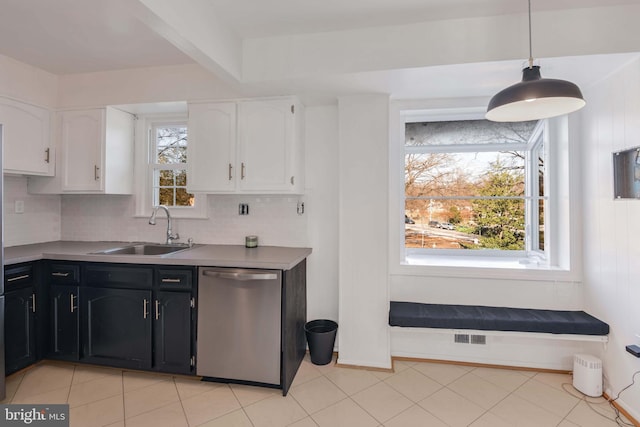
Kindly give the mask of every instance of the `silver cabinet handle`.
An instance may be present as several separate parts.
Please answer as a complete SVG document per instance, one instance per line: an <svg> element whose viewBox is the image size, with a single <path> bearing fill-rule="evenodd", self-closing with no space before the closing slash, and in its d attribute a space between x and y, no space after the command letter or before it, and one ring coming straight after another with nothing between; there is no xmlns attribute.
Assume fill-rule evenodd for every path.
<svg viewBox="0 0 640 427"><path fill-rule="evenodd" d="M77 307L74 306L74 298L77 298L71 292L70 297L70 312L73 313L74 313L74 311Z"/></svg>
<svg viewBox="0 0 640 427"><path fill-rule="evenodd" d="M180 283L181 281L181 279L169 278L164 278L160 281L162 281L162 283Z"/></svg>
<svg viewBox="0 0 640 427"><path fill-rule="evenodd" d="M155 300L155 319L158 320L159 318L159 300Z"/></svg>
<svg viewBox="0 0 640 427"><path fill-rule="evenodd" d="M52 276L61 277L68 277L70 273L68 272L52 272L51 274Z"/></svg>
<svg viewBox="0 0 640 427"><path fill-rule="evenodd" d="M223 272L210 270L206 270L202 272L205 276L216 277L225 279L241 281L260 280L276 280L278 277L276 273L245 273Z"/></svg>
<svg viewBox="0 0 640 427"><path fill-rule="evenodd" d="M148 306L148 302L146 298L144 299L143 300L143 318L146 319L148 314L147 308Z"/></svg>
<svg viewBox="0 0 640 427"><path fill-rule="evenodd" d="M32 312L35 313L36 311L36 295L34 292L31 297L32 299Z"/></svg>
<svg viewBox="0 0 640 427"><path fill-rule="evenodd" d="M241 164L241 179L242 181L245 177L245 165L243 161Z"/></svg>
<svg viewBox="0 0 640 427"><path fill-rule="evenodd" d="M233 167L231 163L229 163L228 168L228 178L231 182L232 178L232 171Z"/></svg>
<svg viewBox="0 0 640 427"><path fill-rule="evenodd" d="M45 151L45 161L46 163L50 163L50 148L46 148Z"/></svg>
<svg viewBox="0 0 640 427"><path fill-rule="evenodd" d="M94 178L97 182L100 178L99 173L100 169L97 165L94 165Z"/></svg>
<svg viewBox="0 0 640 427"><path fill-rule="evenodd" d="M13 277L11 277L7 279L7 282L11 282L24 279L27 279L31 276L28 274L19 276Z"/></svg>

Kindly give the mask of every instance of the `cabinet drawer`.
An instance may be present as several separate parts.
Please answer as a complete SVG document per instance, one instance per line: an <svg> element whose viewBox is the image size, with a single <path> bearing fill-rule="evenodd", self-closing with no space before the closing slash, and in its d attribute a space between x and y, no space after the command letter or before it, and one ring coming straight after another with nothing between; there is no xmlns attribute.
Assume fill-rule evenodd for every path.
<svg viewBox="0 0 640 427"><path fill-rule="evenodd" d="M163 268L158 270L157 279L157 284L163 289L181 289L190 290L193 284L193 271L190 269L178 269L172 268L165 269Z"/></svg>
<svg viewBox="0 0 640 427"><path fill-rule="evenodd" d="M5 268L4 279L5 291L31 286L32 286L34 278L34 271L33 264L26 264L28 265L9 266Z"/></svg>
<svg viewBox="0 0 640 427"><path fill-rule="evenodd" d="M80 267L77 265L61 263L51 263L47 272L47 276L48 280L51 284L61 285L70 284L78 284L80 280Z"/></svg>
<svg viewBox="0 0 640 427"><path fill-rule="evenodd" d="M120 265L100 265L86 265L84 272L84 282L87 286L138 289L151 289L153 282L153 269L148 267L140 267Z"/></svg>

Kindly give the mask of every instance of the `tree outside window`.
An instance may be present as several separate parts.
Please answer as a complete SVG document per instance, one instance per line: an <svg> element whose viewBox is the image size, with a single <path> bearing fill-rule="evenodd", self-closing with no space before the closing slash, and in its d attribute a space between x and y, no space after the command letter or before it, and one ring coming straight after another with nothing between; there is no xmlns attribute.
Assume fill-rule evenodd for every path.
<svg viewBox="0 0 640 427"><path fill-rule="evenodd" d="M152 152L153 176L153 201L155 205L161 204L170 207L189 207L194 206L195 200L194 195L186 191L187 181L187 173L186 175L188 148L188 133L186 123L164 123L155 125L151 128L153 148Z"/></svg>
<svg viewBox="0 0 640 427"><path fill-rule="evenodd" d="M542 138L535 137L536 122L510 123L497 123L484 120L405 123L405 213L414 223L405 221L405 247L431 249L487 249L509 251L544 250L544 168ZM534 237L526 230L541 230Z"/></svg>

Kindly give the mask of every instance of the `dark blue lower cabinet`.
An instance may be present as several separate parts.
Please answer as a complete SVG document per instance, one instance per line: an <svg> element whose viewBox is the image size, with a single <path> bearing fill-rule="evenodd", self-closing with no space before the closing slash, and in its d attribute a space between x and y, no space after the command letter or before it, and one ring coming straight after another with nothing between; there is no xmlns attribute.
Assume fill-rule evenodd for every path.
<svg viewBox="0 0 640 427"><path fill-rule="evenodd" d="M83 361L91 363L127 368L142 369L152 369L152 291L146 290L99 288L85 287L81 295L81 306L84 320L83 325Z"/></svg>
<svg viewBox="0 0 640 427"><path fill-rule="evenodd" d="M192 342L192 324L195 301L189 292L158 291L155 296L153 309L154 323L154 368L159 371L182 374L191 374L195 372L195 361L192 357L193 353Z"/></svg>
<svg viewBox="0 0 640 427"><path fill-rule="evenodd" d="M50 317L49 342L49 349L47 356L50 358L73 361L79 360L80 356L80 336L79 332L80 322L79 314L80 312L79 287L75 285L52 285L49 291L50 305L49 309Z"/></svg>
<svg viewBox="0 0 640 427"><path fill-rule="evenodd" d="M14 290L5 294L5 375L7 375L33 364L36 360L36 350L34 296L34 291L32 287L26 287L26 288Z"/></svg>

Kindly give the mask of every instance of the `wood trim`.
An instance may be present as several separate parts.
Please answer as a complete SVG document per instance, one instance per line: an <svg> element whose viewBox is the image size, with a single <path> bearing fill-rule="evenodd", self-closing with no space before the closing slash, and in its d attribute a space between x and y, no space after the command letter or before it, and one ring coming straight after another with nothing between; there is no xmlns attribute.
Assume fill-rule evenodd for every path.
<svg viewBox="0 0 640 427"><path fill-rule="evenodd" d="M395 361L400 361L419 362L445 364L463 366L480 367L509 370L515 370L542 373L565 374L569 375L573 372L569 370L562 370L513 366L468 362L434 359L417 358L392 356L392 369L356 365L342 364L337 362L338 352L334 352L335 359L334 366L342 368L366 370L381 372L394 373L395 371Z"/></svg>
<svg viewBox="0 0 640 427"><path fill-rule="evenodd" d="M603 393L603 398L604 398L608 401L623 415L637 427L640 427L640 422L633 417L622 407L615 401L611 401L612 399L608 395L607 393Z"/></svg>
<svg viewBox="0 0 640 427"><path fill-rule="evenodd" d="M477 367L482 367L498 369L513 370L536 372L543 373L566 374L570 374L573 372L569 370L561 370L541 368L537 368L514 366L489 364L470 362L455 361L435 359L429 359L405 357L397 357L393 356L392 360L404 361L419 362L435 363L455 365Z"/></svg>
<svg viewBox="0 0 640 427"><path fill-rule="evenodd" d="M334 366L341 368L372 371L379 372L391 373L395 373L395 371L393 367L393 360L392 363L392 368L384 368L364 366L357 365L353 365L337 363L337 360Z"/></svg>

